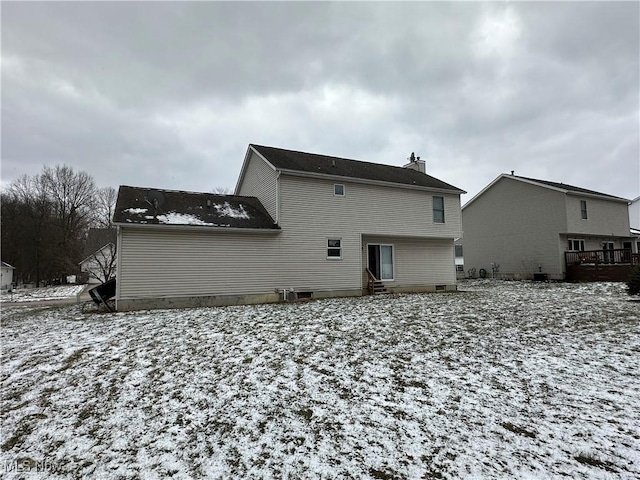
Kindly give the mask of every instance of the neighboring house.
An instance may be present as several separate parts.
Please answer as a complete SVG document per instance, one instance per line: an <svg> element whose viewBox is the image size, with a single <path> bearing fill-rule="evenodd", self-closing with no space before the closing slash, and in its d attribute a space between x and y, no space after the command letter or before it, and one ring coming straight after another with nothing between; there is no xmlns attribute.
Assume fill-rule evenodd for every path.
<svg viewBox="0 0 640 480"><path fill-rule="evenodd" d="M10 289L13 284L13 275L16 268L4 262L0 262L0 290L5 291Z"/></svg>
<svg viewBox="0 0 640 480"><path fill-rule="evenodd" d="M163 307L239 304L280 301L285 298L313 298L361 295L374 288L394 292L455 290L454 239L461 236L460 189L425 174L424 162L414 159L404 168L249 144L234 195L195 193L121 186L113 221L118 228L118 261L116 309L123 310Z"/></svg>
<svg viewBox="0 0 640 480"><path fill-rule="evenodd" d="M462 212L464 236L464 257L466 269L500 278L533 279L535 273L546 273L549 279L563 280L566 274L565 257L566 251L613 250L633 247L629 231L628 200L618 197L564 184L506 174L502 174L464 205Z"/></svg>
<svg viewBox="0 0 640 480"><path fill-rule="evenodd" d="M89 230L84 252L84 259L80 263L81 271L85 273L88 277L88 283L93 284L98 284L103 283L115 276L116 272L117 256L116 252L117 236L117 228L93 228Z"/></svg>
<svg viewBox="0 0 640 480"><path fill-rule="evenodd" d="M636 247L636 251L640 254L640 196L631 201L629 205L629 210L630 232L635 241Z"/></svg>
<svg viewBox="0 0 640 480"><path fill-rule="evenodd" d="M636 231L640 231L640 196L630 202L629 207L629 216L630 228Z"/></svg>
<svg viewBox="0 0 640 480"><path fill-rule="evenodd" d="M457 279L461 279L465 277L464 260L463 248L462 239L455 239L455 244L454 248L455 256L455 265L456 275Z"/></svg>

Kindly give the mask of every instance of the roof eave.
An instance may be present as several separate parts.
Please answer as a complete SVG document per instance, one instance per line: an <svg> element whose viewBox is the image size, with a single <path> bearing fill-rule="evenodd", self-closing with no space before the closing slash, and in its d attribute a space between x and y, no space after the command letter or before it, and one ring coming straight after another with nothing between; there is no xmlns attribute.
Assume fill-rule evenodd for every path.
<svg viewBox="0 0 640 480"><path fill-rule="evenodd" d="M350 177L344 176L302 171L289 169L277 168L277 170L283 174L307 178L316 178L321 179L364 184L380 186L384 186L417 190L428 191L440 193L459 194L463 194L468 192L455 188L456 189L450 189L417 185L382 181L369 179L365 179L357 177Z"/></svg>
<svg viewBox="0 0 640 480"><path fill-rule="evenodd" d="M121 227L148 229L168 229L190 231L198 231L200 232L207 231L211 233L242 233L255 234L259 233L274 234L280 233L283 230L278 226L270 228L254 228L228 227L201 225L160 224L145 224L130 222L115 222L114 225Z"/></svg>

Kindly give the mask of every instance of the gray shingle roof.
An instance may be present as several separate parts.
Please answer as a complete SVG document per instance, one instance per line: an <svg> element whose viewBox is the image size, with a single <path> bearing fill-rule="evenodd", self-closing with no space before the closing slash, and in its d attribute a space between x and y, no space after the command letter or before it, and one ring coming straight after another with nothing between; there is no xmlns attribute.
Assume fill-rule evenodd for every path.
<svg viewBox="0 0 640 480"><path fill-rule="evenodd" d="M125 186L120 186L113 221L118 224L172 225L229 228L279 230L279 228L257 198L253 197L167 190Z"/></svg>
<svg viewBox="0 0 640 480"><path fill-rule="evenodd" d="M579 193L602 196L616 199L620 199L622 197L619 197L599 192L570 185L562 183L536 179L527 177L515 176L518 178L538 183L544 185L565 190L572 192Z"/></svg>
<svg viewBox="0 0 640 480"><path fill-rule="evenodd" d="M259 145L251 144L253 148L278 169L343 177L417 186L459 192L463 191L432 176L414 170L396 166L392 166L336 157L290 150Z"/></svg>

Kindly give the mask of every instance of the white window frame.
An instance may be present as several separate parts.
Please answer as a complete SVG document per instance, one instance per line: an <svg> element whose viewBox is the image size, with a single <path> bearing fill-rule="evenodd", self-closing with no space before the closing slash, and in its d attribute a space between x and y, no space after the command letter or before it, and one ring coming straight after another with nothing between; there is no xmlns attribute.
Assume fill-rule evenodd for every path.
<svg viewBox="0 0 640 480"><path fill-rule="evenodd" d="M334 237L327 237L326 247L327 251L327 260L343 260L343 250L342 237ZM329 251L339 251L339 256L333 256L329 255ZM330 246L330 242L335 241L340 242L338 247L334 246Z"/></svg>
<svg viewBox="0 0 640 480"><path fill-rule="evenodd" d="M432 198L432 202L433 222L435 224L445 224L446 222L445 209L445 197L443 196L435 196L435 194ZM436 220L436 216L435 199L438 198L442 199L442 210L437 209L437 212L442 212L442 221L438 221Z"/></svg>
<svg viewBox="0 0 640 480"><path fill-rule="evenodd" d="M378 280L385 282L391 282L395 281L395 273L396 259L395 248L394 244L372 243L367 243L367 252L366 256L367 260L367 268L371 271L369 260L369 245L374 246L376 245L380 247L391 247L392 265L392 278L385 279L381 278Z"/></svg>
<svg viewBox="0 0 640 480"><path fill-rule="evenodd" d="M344 184L334 184L334 196L337 196L344 197L346 193L346 188ZM342 193L338 193L337 191L339 187L341 187Z"/></svg>
<svg viewBox="0 0 640 480"><path fill-rule="evenodd" d="M574 252L585 251L585 241L584 239L572 238L568 238L568 251ZM575 245L576 246L574 242L578 242L578 249L575 249Z"/></svg>

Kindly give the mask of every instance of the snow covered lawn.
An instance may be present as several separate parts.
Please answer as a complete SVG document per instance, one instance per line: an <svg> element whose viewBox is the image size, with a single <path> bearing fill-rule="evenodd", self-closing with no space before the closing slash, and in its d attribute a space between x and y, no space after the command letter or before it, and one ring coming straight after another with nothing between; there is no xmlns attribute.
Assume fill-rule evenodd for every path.
<svg viewBox="0 0 640 480"><path fill-rule="evenodd" d="M86 285L64 285L60 286L56 286L36 288L26 289L17 289L13 291L13 293L2 292L0 296L0 302L30 302L48 300L57 300L70 298L74 298L78 295L85 289Z"/></svg>
<svg viewBox="0 0 640 480"><path fill-rule="evenodd" d="M623 284L558 284L475 281L462 283L460 293L364 297L291 304L83 315L78 306L2 308L2 435L0 452L4 478L21 478L29 468L32 478L278 478L426 479L431 478L640 478L640 307L629 301Z"/></svg>

